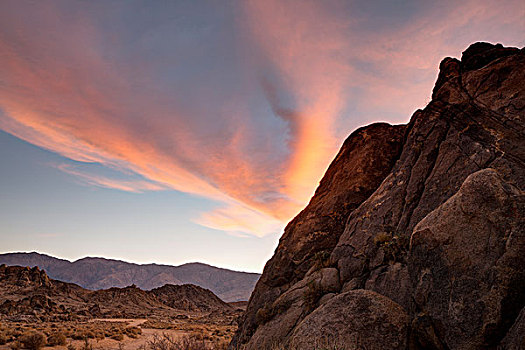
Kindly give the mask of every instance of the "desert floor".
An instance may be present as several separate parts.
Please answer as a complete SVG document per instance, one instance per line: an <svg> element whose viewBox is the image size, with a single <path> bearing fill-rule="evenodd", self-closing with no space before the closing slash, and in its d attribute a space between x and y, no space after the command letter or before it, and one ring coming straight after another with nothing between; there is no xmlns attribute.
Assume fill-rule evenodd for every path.
<svg viewBox="0 0 525 350"><path fill-rule="evenodd" d="M34 332L39 332L47 334L60 333L67 336L66 345L46 346L42 349L61 349L65 350L72 346L78 350L86 349L86 339L93 350L121 350L148 349L148 344L157 337L168 336L173 339L179 339L184 336L197 334L210 343L217 343L226 344L231 338L237 326L213 323L208 324L200 322L196 324L190 320L162 321L147 319L91 319L81 322L51 322L39 323L5 322L0 323L1 330L9 342L0 346L0 350L12 349L13 340Z"/></svg>

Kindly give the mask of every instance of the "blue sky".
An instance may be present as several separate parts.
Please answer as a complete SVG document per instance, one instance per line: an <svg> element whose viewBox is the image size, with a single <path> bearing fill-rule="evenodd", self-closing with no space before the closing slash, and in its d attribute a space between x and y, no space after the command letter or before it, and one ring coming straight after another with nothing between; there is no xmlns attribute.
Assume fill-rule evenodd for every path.
<svg viewBox="0 0 525 350"><path fill-rule="evenodd" d="M523 47L525 35L525 4L521 1L442 1L229 1L140 1L2 1L0 9L0 251L37 251L71 259L87 256L103 256L138 262L181 263L195 260L240 270L260 271L272 253L286 223L305 206L327 166L346 136L355 128L376 121L407 122L412 112L428 103L440 60L446 56L458 57L471 42L488 41Z"/></svg>

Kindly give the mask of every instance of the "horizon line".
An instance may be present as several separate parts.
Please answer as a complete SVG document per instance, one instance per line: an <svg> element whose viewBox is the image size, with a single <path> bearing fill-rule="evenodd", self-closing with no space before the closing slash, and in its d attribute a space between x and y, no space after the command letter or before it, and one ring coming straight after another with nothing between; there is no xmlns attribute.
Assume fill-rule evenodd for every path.
<svg viewBox="0 0 525 350"><path fill-rule="evenodd" d="M0 252L0 256L10 254L36 254L45 256L59 260L67 261L72 264L85 259L101 259L125 263L135 265L142 266L155 265L159 266L176 267L181 267L185 265L197 264L204 265L210 267L234 272L239 273L254 274L261 275L263 272L259 272L236 270L232 268L217 266L206 262L196 261L190 261L181 263L177 265L167 263L157 262L152 262L142 263L134 261L125 260L121 258L110 257L96 256L91 256L87 255L77 259L72 260L47 253L45 253L33 250L31 251L8 251Z"/></svg>

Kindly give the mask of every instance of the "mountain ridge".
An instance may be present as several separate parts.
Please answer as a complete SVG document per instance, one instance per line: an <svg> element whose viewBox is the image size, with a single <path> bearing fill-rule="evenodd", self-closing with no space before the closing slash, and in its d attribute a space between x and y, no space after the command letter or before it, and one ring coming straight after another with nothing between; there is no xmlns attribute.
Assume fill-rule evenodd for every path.
<svg viewBox="0 0 525 350"><path fill-rule="evenodd" d="M230 302L247 300L260 274L235 271L197 262L184 264L176 266L152 263L148 264L137 264L115 259L108 259L101 257L86 257L71 261L36 252L15 252L0 254L0 264L27 266L33 267L38 266L46 271L51 278L67 282L72 282L84 288L94 290L115 287L124 287L134 284L143 289L150 290L168 284L178 285L187 283L196 285L210 290L216 294L223 300Z"/></svg>

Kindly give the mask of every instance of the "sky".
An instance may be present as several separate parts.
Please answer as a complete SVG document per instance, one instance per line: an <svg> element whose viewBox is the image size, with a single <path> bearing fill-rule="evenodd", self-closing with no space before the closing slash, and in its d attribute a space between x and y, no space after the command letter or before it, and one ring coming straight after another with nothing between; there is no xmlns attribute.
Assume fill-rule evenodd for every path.
<svg viewBox="0 0 525 350"><path fill-rule="evenodd" d="M0 9L0 252L34 250L73 260L87 256L100 256L142 263L180 264L194 260L237 270L260 272L273 252L287 222L305 206L344 139L356 128L373 122L406 123L414 111L428 104L440 61L446 56L459 57L471 42L484 41L519 47L525 46L525 2L521 0L481 1L315 1L311 0L137 1L49 1L1 0Z"/></svg>

